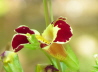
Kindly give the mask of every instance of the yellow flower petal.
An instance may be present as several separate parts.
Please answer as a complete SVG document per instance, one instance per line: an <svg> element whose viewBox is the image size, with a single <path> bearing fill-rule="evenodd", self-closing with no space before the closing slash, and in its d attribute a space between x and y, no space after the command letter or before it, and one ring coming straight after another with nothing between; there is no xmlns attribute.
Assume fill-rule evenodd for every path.
<svg viewBox="0 0 98 72"><path fill-rule="evenodd" d="M42 34L42 37L45 37L43 38L52 43L53 41L53 39L54 41L57 35L57 33L59 29L56 25L56 27L53 26L53 24L50 24L44 31Z"/></svg>
<svg viewBox="0 0 98 72"><path fill-rule="evenodd" d="M43 37L47 40L51 42L52 42L53 38L53 26L50 24L44 31L42 34L42 38Z"/></svg>
<svg viewBox="0 0 98 72"><path fill-rule="evenodd" d="M66 52L64 48L61 44L53 43L52 44L43 48L42 49L46 51L51 55L56 58L62 61L65 60L66 56L67 56Z"/></svg>

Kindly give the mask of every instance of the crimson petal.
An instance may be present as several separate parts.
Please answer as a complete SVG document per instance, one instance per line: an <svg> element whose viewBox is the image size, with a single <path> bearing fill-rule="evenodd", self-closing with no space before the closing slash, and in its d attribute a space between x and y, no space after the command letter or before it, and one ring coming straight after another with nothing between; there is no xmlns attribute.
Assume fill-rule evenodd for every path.
<svg viewBox="0 0 98 72"><path fill-rule="evenodd" d="M20 44L25 44L30 42L28 41L26 36L21 34L17 34L13 37L12 42L12 46L15 51L16 52L22 49L24 47Z"/></svg>
<svg viewBox="0 0 98 72"><path fill-rule="evenodd" d="M15 48L14 52L17 52L21 50L24 46L25 45L20 45L16 48Z"/></svg>
<svg viewBox="0 0 98 72"><path fill-rule="evenodd" d="M56 39L55 38L54 42L65 42L69 41L72 35L72 34L71 30L72 32L70 25L69 25L65 22L66 18L63 18L61 17L56 21L51 24L54 24L54 28L56 26L61 29L58 31Z"/></svg>
<svg viewBox="0 0 98 72"><path fill-rule="evenodd" d="M26 34L27 33L34 34L34 31L30 30L27 26L20 26L14 30L18 33L21 33Z"/></svg>

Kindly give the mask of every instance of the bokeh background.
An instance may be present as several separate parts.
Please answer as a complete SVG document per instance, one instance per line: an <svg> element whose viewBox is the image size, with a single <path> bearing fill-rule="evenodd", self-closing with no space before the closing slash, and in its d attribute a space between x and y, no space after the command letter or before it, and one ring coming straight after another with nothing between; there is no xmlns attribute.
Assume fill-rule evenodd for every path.
<svg viewBox="0 0 98 72"><path fill-rule="evenodd" d="M68 43L70 44L72 48L79 60L80 66L80 72L89 72L94 68L92 67L95 63L95 60L93 56L94 54L98 53L98 0L52 0L53 10L54 19L56 19L61 16L68 18L66 19L67 23L70 24L73 29L73 34L74 34L70 42ZM45 28L45 22L43 6L42 0L0 0L0 55L6 48L7 50L10 46L10 51L11 49L11 41L14 34L15 34L14 29L18 27L20 25L26 25L33 29L35 29L42 33ZM18 52L20 60L20 61L25 72L34 72L34 67L35 69L36 64L49 63L49 61L45 55L39 50L35 50L23 49L19 52ZM0 61L0 71L2 68L2 64Z"/></svg>

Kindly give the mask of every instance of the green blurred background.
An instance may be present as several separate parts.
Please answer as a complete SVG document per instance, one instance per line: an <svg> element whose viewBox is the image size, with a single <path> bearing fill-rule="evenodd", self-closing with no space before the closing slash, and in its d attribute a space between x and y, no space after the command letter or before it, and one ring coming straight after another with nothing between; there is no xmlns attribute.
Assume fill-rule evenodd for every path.
<svg viewBox="0 0 98 72"><path fill-rule="evenodd" d="M96 53L98 53L98 0L52 0L53 10L54 19L56 19L61 16L68 18L66 19L67 23L70 24L73 29L73 34L74 34L70 42L68 43L70 44L72 48L79 60L80 64L80 72L89 72L94 68L92 67L95 63L95 60L93 56ZM20 25L26 25L33 29L35 29L42 33L45 28L45 22L43 6L42 0L0 0L0 55L6 48L7 50L10 46L11 48L10 43L12 38L15 33L14 30L16 28ZM25 72L34 72L34 67L37 65L35 64L49 63L49 61L45 55L39 50L35 50L23 49L19 52L18 52L21 63ZM0 61L0 71L2 68L2 64Z"/></svg>

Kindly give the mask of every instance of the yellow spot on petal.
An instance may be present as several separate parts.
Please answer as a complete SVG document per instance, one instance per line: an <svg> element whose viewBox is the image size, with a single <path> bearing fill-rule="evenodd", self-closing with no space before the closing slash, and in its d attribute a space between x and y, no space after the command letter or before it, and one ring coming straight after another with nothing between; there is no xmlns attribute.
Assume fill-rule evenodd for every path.
<svg viewBox="0 0 98 72"><path fill-rule="evenodd" d="M50 44L50 42L42 37L43 36L37 35L35 35L37 39L41 42L46 44Z"/></svg>

